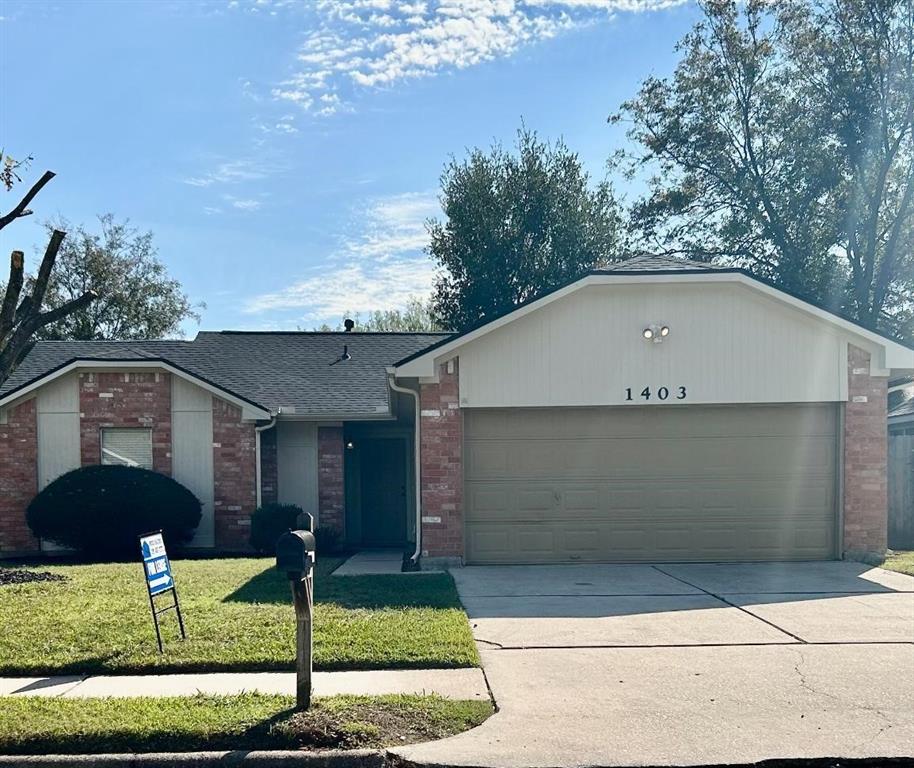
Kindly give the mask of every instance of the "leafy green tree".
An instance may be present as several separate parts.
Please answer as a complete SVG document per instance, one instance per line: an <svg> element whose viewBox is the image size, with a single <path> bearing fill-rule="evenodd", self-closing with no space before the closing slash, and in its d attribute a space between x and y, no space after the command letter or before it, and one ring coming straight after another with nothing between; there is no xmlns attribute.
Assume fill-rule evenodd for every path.
<svg viewBox="0 0 914 768"><path fill-rule="evenodd" d="M171 277L158 257L151 232L142 233L131 227L127 221L117 222L111 213L99 217L100 233L90 232L82 226L72 226L66 221L57 221L46 225L49 231L56 229L67 230L71 233L60 249L56 269L49 282L45 303L53 309L91 290L97 297L94 301L39 331L39 338L91 340L122 339L153 339L180 334L182 322L188 319L199 321L200 317L178 281Z"/></svg>
<svg viewBox="0 0 914 768"><path fill-rule="evenodd" d="M441 330L432 314L430 301L424 301L415 296L408 300L403 310L396 309L388 310L376 310L369 312L363 321L359 313L347 313L347 317L351 318L354 322L353 330L359 332L427 332ZM322 331L342 331L346 329L342 320L335 328L325 323L316 330Z"/></svg>
<svg viewBox="0 0 914 768"><path fill-rule="evenodd" d="M743 266L783 287L847 313L869 327L911 338L914 278L914 0L715 0L703 3L704 18L679 44L681 59L671 79L650 78L611 120L631 120L630 135L642 148L630 157L629 173L648 173L650 193L633 207L632 222L649 249Z"/></svg>
<svg viewBox="0 0 914 768"><path fill-rule="evenodd" d="M590 268L621 257L619 207L607 182L593 186L578 157L561 141L551 144L539 140L535 132L521 128L513 154L496 143L487 151L473 149L465 160L451 159L441 176L441 200L445 221L431 220L428 225L431 240L428 252L441 269L433 299L433 313L442 327L460 331L477 322L502 313L545 290L559 286Z"/></svg>

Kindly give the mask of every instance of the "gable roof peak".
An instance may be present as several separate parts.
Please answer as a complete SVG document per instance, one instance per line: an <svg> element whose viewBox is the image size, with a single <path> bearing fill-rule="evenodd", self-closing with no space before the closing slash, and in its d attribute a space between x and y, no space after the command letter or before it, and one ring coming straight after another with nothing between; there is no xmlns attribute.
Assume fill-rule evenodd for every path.
<svg viewBox="0 0 914 768"><path fill-rule="evenodd" d="M710 263L669 255L658 255L643 253L619 262L611 262L601 267L598 271L607 272L696 271L718 270L724 268Z"/></svg>

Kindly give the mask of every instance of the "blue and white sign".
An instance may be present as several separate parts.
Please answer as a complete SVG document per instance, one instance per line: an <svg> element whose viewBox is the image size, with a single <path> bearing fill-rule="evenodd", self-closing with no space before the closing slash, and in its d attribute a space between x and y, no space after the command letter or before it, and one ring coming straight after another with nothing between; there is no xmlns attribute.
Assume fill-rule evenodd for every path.
<svg viewBox="0 0 914 768"><path fill-rule="evenodd" d="M174 581L162 534L156 533L140 537L140 543L149 593L153 596L174 588Z"/></svg>

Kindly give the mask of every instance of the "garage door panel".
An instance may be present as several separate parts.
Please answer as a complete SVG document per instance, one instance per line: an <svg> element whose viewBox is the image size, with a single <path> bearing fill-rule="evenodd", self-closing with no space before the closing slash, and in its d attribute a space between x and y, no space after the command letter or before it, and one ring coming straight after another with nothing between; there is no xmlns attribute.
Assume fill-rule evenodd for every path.
<svg viewBox="0 0 914 768"><path fill-rule="evenodd" d="M480 479L523 478L654 478L660 469L669 478L773 477L771 458L774 454L783 457L781 478L795 477L799 471L832 477L836 459L836 447L833 435L828 438L808 438L798 443L796 438L743 436L727 438L673 438L562 440L548 437L535 442L525 438L522 452L518 450L518 439L474 441L467 446L466 469L468 476Z"/></svg>
<svg viewBox="0 0 914 768"><path fill-rule="evenodd" d="M498 562L826 559L834 556L837 446L837 409L831 404L789 406L597 409L518 409L510 411L465 411L467 557L469 562Z"/></svg>

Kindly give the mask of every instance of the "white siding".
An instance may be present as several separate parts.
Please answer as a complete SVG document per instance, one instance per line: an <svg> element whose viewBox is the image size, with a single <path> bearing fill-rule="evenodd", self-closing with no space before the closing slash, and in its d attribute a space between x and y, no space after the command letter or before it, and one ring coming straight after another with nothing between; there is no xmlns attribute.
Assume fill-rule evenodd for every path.
<svg viewBox="0 0 914 768"><path fill-rule="evenodd" d="M172 376L172 413L173 473L174 479L181 483L197 496L202 505L201 521L190 544L195 547L214 547L214 496L212 394L178 377Z"/></svg>
<svg viewBox="0 0 914 768"><path fill-rule="evenodd" d="M78 381L74 373L52 382L38 391L37 399L38 455L38 483L40 491L60 475L79 467L81 463L80 446L78 390Z"/></svg>
<svg viewBox="0 0 914 768"><path fill-rule="evenodd" d="M57 477L79 467L81 463L78 383L77 374L72 373L55 380L39 390L36 399L37 407L38 489L42 490ZM49 542L41 541L41 548L46 551L61 551L65 549Z"/></svg>
<svg viewBox="0 0 914 768"><path fill-rule="evenodd" d="M278 495L279 503L295 504L314 516L317 525L318 501L318 473L317 424L308 422L279 422L275 428L277 432Z"/></svg>
<svg viewBox="0 0 914 768"><path fill-rule="evenodd" d="M768 403L845 401L846 397L846 350L849 339L840 329L738 284L656 284L646 285L588 286L459 347L461 405L465 407L626 405L626 388L632 388L632 406L658 403L656 392L661 386L670 389L667 404ZM670 326L671 333L660 345L643 340L642 329L654 323ZM638 394L649 386L653 395L647 404ZM677 402L679 387L686 387L686 398Z"/></svg>

